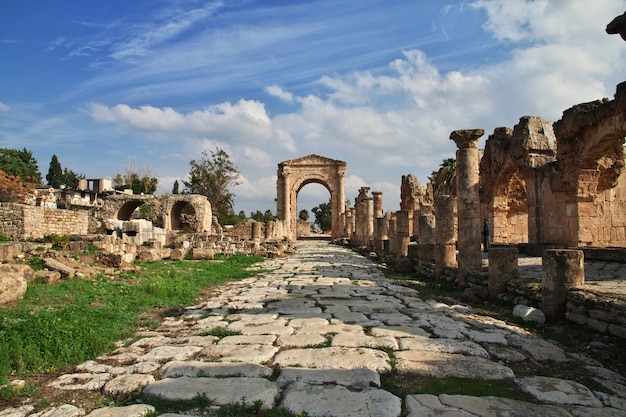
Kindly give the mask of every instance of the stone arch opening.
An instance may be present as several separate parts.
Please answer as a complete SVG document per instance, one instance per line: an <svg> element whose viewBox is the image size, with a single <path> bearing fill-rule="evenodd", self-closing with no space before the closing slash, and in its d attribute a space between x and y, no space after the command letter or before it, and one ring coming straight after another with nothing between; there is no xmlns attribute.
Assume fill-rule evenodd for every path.
<svg viewBox="0 0 626 417"><path fill-rule="evenodd" d="M277 194L277 217L285 222L286 236L292 240L297 240L297 196L301 189L308 184L318 183L325 187L330 193L332 217L331 237L336 238L344 237L342 218L345 212L345 176L346 162L332 159L313 154L300 158L283 162L278 165Z"/></svg>
<svg viewBox="0 0 626 417"><path fill-rule="evenodd" d="M309 227L309 233L305 234L303 228L305 225L300 223L300 212L304 209L308 211L310 215L309 222L308 220L309 226L316 221L312 208L317 207L322 204L330 203L331 199L331 192L328 185L317 179L311 179L302 183L296 193L296 201L298 221L298 237L305 236L312 232ZM332 218L326 226L321 225L321 230L314 226L313 230L317 233L330 233L332 229ZM305 197L310 204L305 207L302 200ZM317 193L321 190L323 190L321 193ZM324 194L319 197L318 194Z"/></svg>
<svg viewBox="0 0 626 417"><path fill-rule="evenodd" d="M131 200L124 203L119 209L116 217L118 220L127 221L131 220L136 209L145 204L145 201L141 200Z"/></svg>
<svg viewBox="0 0 626 417"><path fill-rule="evenodd" d="M197 225L196 212L192 204L186 201L176 201L172 206L170 214L171 222L171 230L197 230Z"/></svg>

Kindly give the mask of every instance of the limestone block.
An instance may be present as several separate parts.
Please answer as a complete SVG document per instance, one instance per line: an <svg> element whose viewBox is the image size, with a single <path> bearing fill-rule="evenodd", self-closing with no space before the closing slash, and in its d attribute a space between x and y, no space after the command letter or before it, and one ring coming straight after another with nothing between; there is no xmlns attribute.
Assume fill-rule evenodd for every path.
<svg viewBox="0 0 626 417"><path fill-rule="evenodd" d="M401 413L401 399L388 392L374 388L367 388L363 391L353 392L342 386L336 385L310 385L296 381L287 388L281 405L294 413L306 412L310 417L323 417L330 416L353 417L371 416L384 417L399 417Z"/></svg>
<svg viewBox="0 0 626 417"><path fill-rule="evenodd" d="M57 271L61 274L62 278L74 278L76 270L52 258L47 257L42 260L45 267L50 270Z"/></svg>
<svg viewBox="0 0 626 417"><path fill-rule="evenodd" d="M354 369L348 370L325 369L283 368L276 382L283 387L295 382L301 382L313 385L320 385L333 384L345 386L357 390L361 390L370 387L375 386L379 387L381 383L380 376L377 372L367 369Z"/></svg>
<svg viewBox="0 0 626 417"><path fill-rule="evenodd" d="M179 261L184 259L188 251L186 249L182 248L176 248L178 249L173 249L170 254L170 259L173 261Z"/></svg>
<svg viewBox="0 0 626 417"><path fill-rule="evenodd" d="M155 249L142 249L138 254L138 259L142 262L156 262L162 260L161 256L160 251L159 251Z"/></svg>
<svg viewBox="0 0 626 417"><path fill-rule="evenodd" d="M573 381L547 377L537 376L517 379L514 381L525 391L540 401L554 404L569 405L579 405L591 407L602 407L602 403L598 400L588 388L583 385Z"/></svg>
<svg viewBox="0 0 626 417"><path fill-rule="evenodd" d="M192 254L192 259L197 260L212 260L215 254L214 250L213 249L205 248L194 248L191 250Z"/></svg>
<svg viewBox="0 0 626 417"><path fill-rule="evenodd" d="M129 374L118 376L107 382L103 389L104 395L117 396L121 395L124 396L140 391L149 384L155 382L155 379L153 375L139 374Z"/></svg>
<svg viewBox="0 0 626 417"><path fill-rule="evenodd" d="M257 364L234 362L215 362L193 361L171 361L162 367L160 374L161 379L167 378L190 377L252 377L267 378L271 377L273 370L265 366Z"/></svg>
<svg viewBox="0 0 626 417"><path fill-rule="evenodd" d="M546 319L545 315L541 310L521 304L519 304L514 307L512 312L513 316L521 318L525 322L532 322L540 324L544 324Z"/></svg>
<svg viewBox="0 0 626 417"><path fill-rule="evenodd" d="M245 377L229 378L192 378L183 376L179 378L168 378L149 385L143 390L143 395L173 401L193 400L198 394L204 395L216 405L242 404L248 406L252 406L260 400L264 409L273 408L280 393L279 387L275 382L262 378L249 378Z"/></svg>
<svg viewBox="0 0 626 417"><path fill-rule="evenodd" d="M69 404L65 404L53 408L44 412L34 414L30 417L81 417L85 415L85 410Z"/></svg>
<svg viewBox="0 0 626 417"><path fill-rule="evenodd" d="M15 266L10 264L0 264L0 306L7 305L16 301L21 300L27 288L27 281L23 273L15 269Z"/></svg>
<svg viewBox="0 0 626 417"><path fill-rule="evenodd" d="M136 404L128 406L120 407L106 407L94 410L89 415L88 413L87 417L141 417L150 414L154 413L155 409L153 406L144 404Z"/></svg>

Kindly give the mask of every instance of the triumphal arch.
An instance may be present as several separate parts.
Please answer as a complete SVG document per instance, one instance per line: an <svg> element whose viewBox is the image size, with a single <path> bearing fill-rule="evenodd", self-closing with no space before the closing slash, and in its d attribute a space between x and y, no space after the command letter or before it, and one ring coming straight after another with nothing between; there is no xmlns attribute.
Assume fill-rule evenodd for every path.
<svg viewBox="0 0 626 417"><path fill-rule="evenodd" d="M325 187L330 194L332 213L332 225L331 236L336 239L344 236L342 216L345 212L345 178L346 162L335 160L314 154L283 162L278 165L277 193L277 217L285 222L286 236L291 240L296 240L297 208L297 195L304 186L311 183L318 183Z"/></svg>

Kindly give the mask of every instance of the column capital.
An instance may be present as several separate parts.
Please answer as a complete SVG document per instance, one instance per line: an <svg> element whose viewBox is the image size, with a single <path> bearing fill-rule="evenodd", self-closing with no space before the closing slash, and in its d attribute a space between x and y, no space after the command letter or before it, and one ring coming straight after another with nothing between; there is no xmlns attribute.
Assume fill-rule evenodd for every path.
<svg viewBox="0 0 626 417"><path fill-rule="evenodd" d="M478 139L484 135L484 129L468 129L466 130L456 130L450 133L450 139L454 141L459 149L463 149L478 148Z"/></svg>

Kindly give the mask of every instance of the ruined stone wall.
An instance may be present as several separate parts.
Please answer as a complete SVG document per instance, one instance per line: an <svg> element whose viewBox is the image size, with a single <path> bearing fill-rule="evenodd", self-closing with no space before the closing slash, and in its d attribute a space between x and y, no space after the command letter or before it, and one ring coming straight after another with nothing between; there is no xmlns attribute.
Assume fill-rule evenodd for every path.
<svg viewBox="0 0 626 417"><path fill-rule="evenodd" d="M10 203L2 203L0 206L0 234L15 240L40 239L46 236L54 234L61 235L75 235L88 233L89 219L89 215L87 211L80 211L66 210Z"/></svg>

